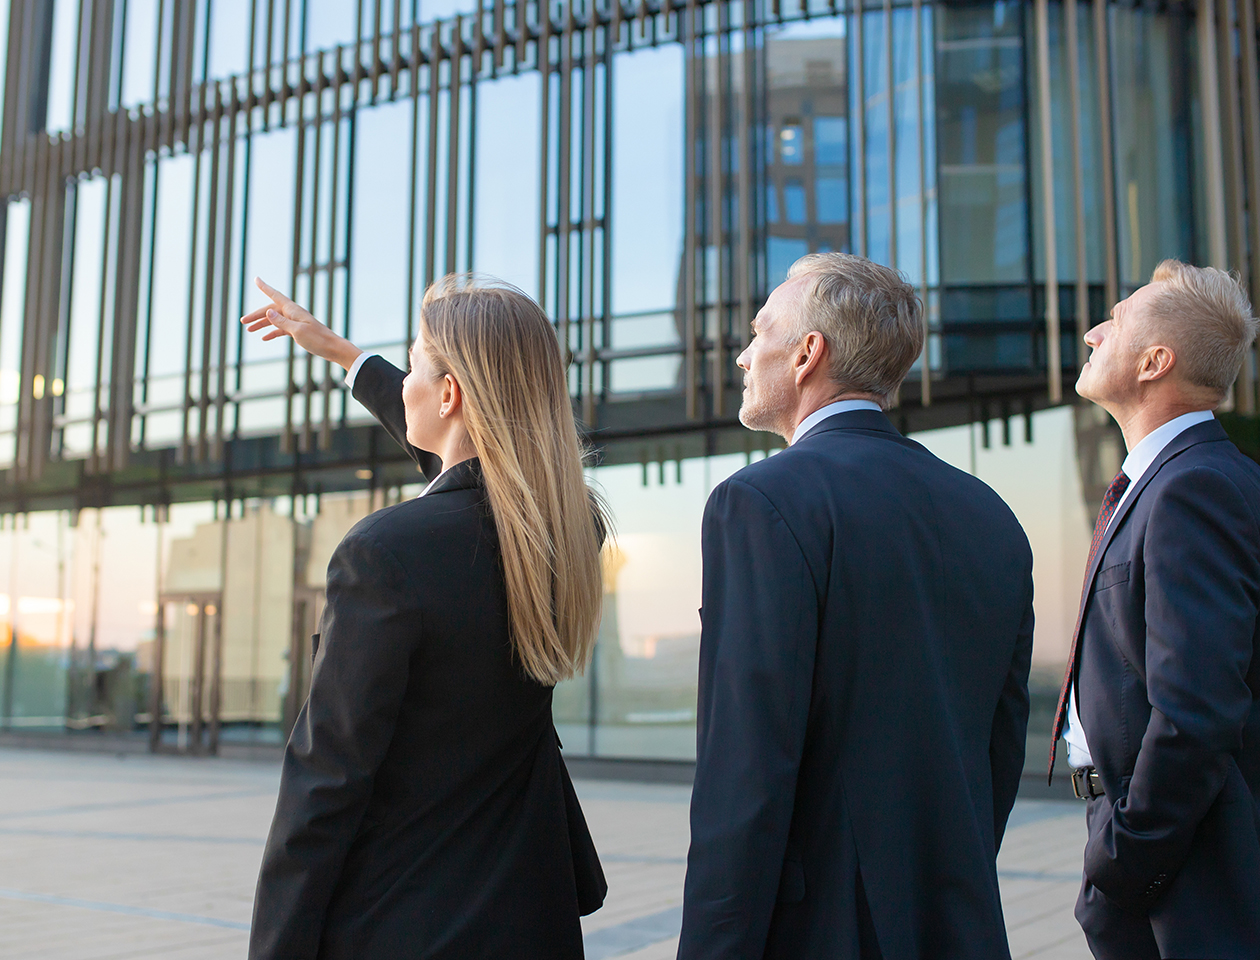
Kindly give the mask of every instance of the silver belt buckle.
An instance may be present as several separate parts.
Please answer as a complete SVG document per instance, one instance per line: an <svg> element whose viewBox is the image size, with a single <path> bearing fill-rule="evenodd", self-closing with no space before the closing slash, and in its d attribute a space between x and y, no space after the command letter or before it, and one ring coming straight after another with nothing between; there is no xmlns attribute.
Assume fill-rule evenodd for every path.
<svg viewBox="0 0 1260 960"><path fill-rule="evenodd" d="M1092 785L1089 780L1091 768L1085 767L1072 770L1072 782L1074 794L1077 799L1084 800L1092 799L1098 795L1093 792Z"/></svg>

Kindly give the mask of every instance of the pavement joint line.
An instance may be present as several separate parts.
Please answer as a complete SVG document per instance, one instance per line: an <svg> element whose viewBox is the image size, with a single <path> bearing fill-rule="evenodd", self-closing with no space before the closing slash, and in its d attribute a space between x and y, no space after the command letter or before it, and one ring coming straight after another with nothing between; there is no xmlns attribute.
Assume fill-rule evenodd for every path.
<svg viewBox="0 0 1260 960"><path fill-rule="evenodd" d="M137 907L127 905L42 894L0 888L0 899L20 901L114 913L145 918L195 924L244 931L251 929L249 924L217 918Z"/></svg>
<svg viewBox="0 0 1260 960"><path fill-rule="evenodd" d="M680 865L686 864L686 857L677 857L646 855L607 853L599 853L600 861L610 863Z"/></svg>
<svg viewBox="0 0 1260 960"><path fill-rule="evenodd" d="M68 815L145 807L170 805L184 803L253 798L263 796L273 796L275 791L251 789L182 796L169 798L142 798L133 800L86 804L30 811L13 811L0 813L0 820L25 819L46 816Z"/></svg>
<svg viewBox="0 0 1260 960"><path fill-rule="evenodd" d="M1079 938L1079 933L1074 931L1053 942L1039 945L1031 950L1020 954L1015 960L1024 960L1027 958L1035 957L1048 951L1054 949Z"/></svg>
<svg viewBox="0 0 1260 960"><path fill-rule="evenodd" d="M266 842L266 837L220 837L200 835L156 834L80 830L60 830L29 828L14 828L0 827L0 835L48 838L134 841L149 842L179 842L263 846Z"/></svg>
<svg viewBox="0 0 1260 960"><path fill-rule="evenodd" d="M584 937L584 952L586 960L607 960L640 950L652 945L678 936L681 928L682 906L676 906L653 914L637 917L616 925L595 930Z"/></svg>
<svg viewBox="0 0 1260 960"><path fill-rule="evenodd" d="M998 874L1000 878L1012 880L1026 880L1033 881L1077 884L1082 880L1079 873L1074 874L1053 872L999 869Z"/></svg>

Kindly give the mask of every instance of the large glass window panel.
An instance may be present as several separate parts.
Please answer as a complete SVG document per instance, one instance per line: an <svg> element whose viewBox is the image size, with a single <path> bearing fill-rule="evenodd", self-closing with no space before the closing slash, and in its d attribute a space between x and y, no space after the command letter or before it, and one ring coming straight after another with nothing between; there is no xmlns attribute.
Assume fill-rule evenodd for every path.
<svg viewBox="0 0 1260 960"><path fill-rule="evenodd" d="M3 619L0 637L5 652L0 657L0 712L6 725L18 728L61 728L64 724L67 687L68 605L67 574L70 545L66 512L44 512L26 515L0 535L0 615Z"/></svg>
<svg viewBox="0 0 1260 960"><path fill-rule="evenodd" d="M888 111L889 92L887 69L886 31L891 28L881 10L864 13L864 40L863 65L865 102L864 106L865 140L865 164L867 257L881 263L890 263L892 255L890 230L891 202L889 175L891 160L889 153L891 144Z"/></svg>
<svg viewBox="0 0 1260 960"><path fill-rule="evenodd" d="M194 158L187 154L159 160L152 296L152 323L149 344L148 369L148 404L168 409L146 415L146 444L152 447L169 445L181 436L181 413L175 409L182 404L184 395L184 375L187 359L190 284L194 265L192 261L192 231Z"/></svg>
<svg viewBox="0 0 1260 960"><path fill-rule="evenodd" d="M259 277L278 289L284 290L292 284L292 272L296 139L292 127L280 130L252 133L249 139L248 202L245 229L245 275L250 286L254 277ZM261 342L260 338L245 338L244 357L246 361L274 359L277 355L277 344L283 347L284 341ZM258 290L246 288L246 307L261 304L264 299Z"/></svg>
<svg viewBox="0 0 1260 960"><path fill-rule="evenodd" d="M149 365L151 373L155 375L182 373L185 367L185 351L190 278L192 270L192 230L194 157L179 154L159 161L153 284L153 304L154 324Z"/></svg>
<svg viewBox="0 0 1260 960"><path fill-rule="evenodd" d="M0 0L0 49L8 50L8 31L11 10L9 0ZM0 102L3 102L7 70L0 70ZM2 122L0 122L0 133L3 128Z"/></svg>
<svg viewBox="0 0 1260 960"><path fill-rule="evenodd" d="M80 5L78 0L54 0L52 38L49 73L46 127L49 131L63 131L71 128L74 118L74 109L77 47Z"/></svg>
<svg viewBox="0 0 1260 960"><path fill-rule="evenodd" d="M68 647L70 666L69 691L66 715L68 724L75 729L107 727L126 731L146 721L157 606L158 527L151 518L146 522L137 508L130 506L80 511L71 534L73 552L67 575L70 606Z"/></svg>
<svg viewBox="0 0 1260 960"><path fill-rule="evenodd" d="M846 118L824 116L814 118L814 129L815 164L820 167L827 166L846 166L848 127Z"/></svg>
<svg viewBox="0 0 1260 960"><path fill-rule="evenodd" d="M151 102L154 95L154 84L159 66L157 54L159 22L158 18L160 0L127 0L125 8L125 30L122 51L123 60L121 76L121 105L127 108L133 108L141 104Z"/></svg>
<svg viewBox="0 0 1260 960"><path fill-rule="evenodd" d="M208 59L206 65L206 79L213 80L246 73L249 68L249 42L251 30L251 14L252 0L207 0Z"/></svg>
<svg viewBox="0 0 1260 960"><path fill-rule="evenodd" d="M683 178L683 54L680 46L672 45L614 56L612 133L613 149L612 217L613 309L615 315L674 308L676 301L683 244L682 182Z"/></svg>
<svg viewBox="0 0 1260 960"><path fill-rule="evenodd" d="M350 289L349 338L362 347L395 346L406 339L410 212L412 101L402 100L358 111L355 122L354 199ZM420 202L416 230L423 237L423 173L419 175ZM423 124L423 102L420 115Z"/></svg>
<svg viewBox="0 0 1260 960"><path fill-rule="evenodd" d="M287 660L292 627L292 578L265 576L267 570L292 568L294 543L294 521L275 512L269 501L262 501L229 523L223 602L223 722L278 723L281 718L283 685L287 676Z"/></svg>
<svg viewBox="0 0 1260 960"><path fill-rule="evenodd" d="M829 17L810 22L797 22L766 29L764 57L767 88L768 134L765 175L766 218L770 229L767 244L769 283L773 286L782 280L787 267L795 257L813 251L848 249L850 241L849 124L846 29L844 18Z"/></svg>
<svg viewBox="0 0 1260 960"><path fill-rule="evenodd" d="M781 164L794 166L802 164L804 160L805 148L803 131L799 122L785 123L779 130L778 143L778 157Z"/></svg>
<svg viewBox="0 0 1260 960"><path fill-rule="evenodd" d="M810 252L808 241L804 239L772 236L767 239L767 261L768 281L771 289L784 281L791 266L796 260Z"/></svg>
<svg viewBox="0 0 1260 960"><path fill-rule="evenodd" d="M604 550L605 606L594 661L584 676L557 686L554 709L558 728L567 752L629 757L694 758L701 580L700 525L706 500L713 487L749 462L743 454L648 464L604 467L592 470L593 478L608 498L615 520L616 536Z"/></svg>
<svg viewBox="0 0 1260 960"><path fill-rule="evenodd" d="M167 646L164 658L164 690L168 719L176 724L176 735L195 710L190 689L196 666L196 622L207 604L215 606L222 634L221 703L222 739L277 740L289 673L287 663L293 626L293 577L268 577L266 570L292 569L294 560L294 519L277 512L268 500L249 503L244 514L223 522L208 515L209 504L186 505L177 517L174 507L162 583L167 629Z"/></svg>
<svg viewBox="0 0 1260 960"><path fill-rule="evenodd" d="M92 427L86 420L95 413L99 370L101 361L100 326L104 304L105 236L107 217L107 182L103 177L79 182L74 189L74 221L72 278L64 391L64 414L68 421L62 435L63 453L68 456L85 456L91 451Z"/></svg>
<svg viewBox="0 0 1260 960"><path fill-rule="evenodd" d="M514 283L533 296L538 296L540 137L540 82L536 73L481 84L478 89L477 118L476 224L474 231L474 263L475 269Z"/></svg>
<svg viewBox="0 0 1260 960"><path fill-rule="evenodd" d="M816 183L816 206L818 222L822 224L845 223L848 219L848 184L845 179L837 178L819 177Z"/></svg>
<svg viewBox="0 0 1260 960"><path fill-rule="evenodd" d="M208 688L213 674L212 636L207 636L205 614L211 609L220 616L223 597L223 521L215 519L212 506L207 503L173 504L162 527L158 553L159 594L153 606L155 624L159 609L162 623L162 721L166 727L164 739L183 749L188 746L190 720L195 713L208 718ZM154 661L153 643L142 645L142 661L152 673ZM199 673L202 681L199 697L196 683Z"/></svg>
<svg viewBox="0 0 1260 960"><path fill-rule="evenodd" d="M356 37L356 10L363 10L363 4L348 3L343 0L307 0L305 14L305 49L309 51L330 49L340 44L353 43Z"/></svg>
<svg viewBox="0 0 1260 960"><path fill-rule="evenodd" d="M1024 55L1020 5L1000 2L991 6L967 7L950 6L936 8L937 39L936 90L939 167L941 274L945 284L1021 282L1027 279L1027 203L1025 173L1025 138Z"/></svg>
<svg viewBox="0 0 1260 960"><path fill-rule="evenodd" d="M1075 195L1075 163L1072 151L1071 83L1076 82L1080 99L1080 172L1085 213L1086 279L1095 282L1103 281L1100 156L1097 135L1099 111L1091 38L1093 20L1084 6L1078 12L1078 54L1080 69L1075 77L1069 77L1066 24L1061 5L1051 5L1048 10L1050 58L1052 135L1056 237L1057 279L1060 284L1074 283L1077 276ZM1045 232L1042 197L1042 140L1040 123L1033 121L1029 127L1032 208L1031 228L1034 256L1034 277L1042 283L1045 279ZM1029 82L1029 116L1036 119L1040 114L1039 84ZM1027 39L1030 51L1035 49L1036 35L1030 18Z"/></svg>
<svg viewBox="0 0 1260 960"><path fill-rule="evenodd" d="M20 355L26 288L27 257L30 223L30 202L25 200L8 202L6 212L6 226L2 289L0 293L0 465L12 464L15 453L15 434L18 402L21 388Z"/></svg>
<svg viewBox="0 0 1260 960"><path fill-rule="evenodd" d="M248 311L267 302L252 282L256 276L285 293L293 292L293 240L296 156L296 136L292 127L281 130L251 134L248 144L249 159L244 237L245 282L244 309ZM259 336L246 335L242 341L241 392L248 397L283 392L288 366L289 341L285 338L264 343ZM238 421L242 432L255 433L276 429L284 423L284 405L281 399L262 397L241 402Z"/></svg>
<svg viewBox="0 0 1260 960"><path fill-rule="evenodd" d="M1145 283L1156 265L1166 257L1194 261L1194 214L1193 205L1191 96L1196 80L1192 66L1193 21L1180 15L1144 9L1111 7L1111 60L1113 69L1114 135L1116 178L1117 240L1121 282L1129 291Z"/></svg>
<svg viewBox="0 0 1260 960"><path fill-rule="evenodd" d="M435 19L448 19L458 14L473 14L478 8L476 0L426 0L422 6L420 20L424 23L430 22ZM559 23L563 14L553 13ZM557 5L553 5L553 11L557 9Z"/></svg>
<svg viewBox="0 0 1260 960"><path fill-rule="evenodd" d="M927 197L921 205L920 170L922 164L925 174L927 158L922 156L922 128L917 84L922 67L917 72L914 55L914 14L909 8L895 8L893 12L893 86L896 199L894 207L897 229L897 245L894 262L916 286L924 275L925 266L922 248ZM931 112L931 102L923 98L924 111ZM930 18L932 8L928 6L921 16ZM927 135L931 135L934 125L927 123Z"/></svg>
<svg viewBox="0 0 1260 960"><path fill-rule="evenodd" d="M786 222L793 224L803 224L807 222L805 192L805 188L802 182L798 180L787 180L784 185L784 208Z"/></svg>
<svg viewBox="0 0 1260 960"><path fill-rule="evenodd" d="M926 239L927 258L925 269L929 287L935 287L940 281L939 194L937 176L937 127L938 113L936 109L937 86L936 82L935 25L936 7L923 7L921 25L921 67L923 91L922 98L924 114L919 142L924 166L924 184L926 192ZM928 302L924 307L932 323L939 324L939 297L930 293ZM929 360L933 346L929 341Z"/></svg>

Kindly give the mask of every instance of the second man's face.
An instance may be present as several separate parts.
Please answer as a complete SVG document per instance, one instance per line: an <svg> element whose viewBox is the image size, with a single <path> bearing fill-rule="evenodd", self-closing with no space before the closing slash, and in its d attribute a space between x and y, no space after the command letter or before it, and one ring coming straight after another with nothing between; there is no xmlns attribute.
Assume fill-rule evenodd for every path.
<svg viewBox="0 0 1260 960"><path fill-rule="evenodd" d="M1125 402L1135 394L1138 388L1139 350L1135 348L1135 335L1143 324L1147 307L1156 285L1148 284L1114 306L1110 319L1090 329L1084 336L1084 341L1091 349L1091 353L1079 376L1076 387L1079 396L1105 406Z"/></svg>

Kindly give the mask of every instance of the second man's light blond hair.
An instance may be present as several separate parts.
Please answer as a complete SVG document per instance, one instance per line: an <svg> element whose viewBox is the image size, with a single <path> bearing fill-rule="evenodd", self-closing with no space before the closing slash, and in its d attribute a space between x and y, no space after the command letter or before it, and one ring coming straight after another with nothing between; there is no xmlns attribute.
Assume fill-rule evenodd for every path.
<svg viewBox="0 0 1260 960"><path fill-rule="evenodd" d="M1155 269L1150 282L1162 285L1149 303L1149 319L1135 334L1134 347L1140 350L1153 345L1162 337L1177 356L1176 370L1187 383L1210 390L1223 399L1236 378L1257 332L1257 321L1252 313L1252 306L1240 283L1227 272L1211 267L1196 267L1177 260L1164 260Z"/></svg>

